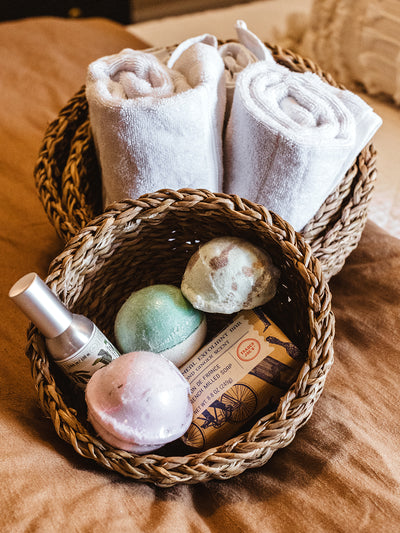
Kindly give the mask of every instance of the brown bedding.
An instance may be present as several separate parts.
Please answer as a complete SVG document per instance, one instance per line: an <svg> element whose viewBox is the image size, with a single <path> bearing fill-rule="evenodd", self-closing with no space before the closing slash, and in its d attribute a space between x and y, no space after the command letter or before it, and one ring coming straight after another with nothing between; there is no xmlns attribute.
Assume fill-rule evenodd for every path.
<svg viewBox="0 0 400 533"><path fill-rule="evenodd" d="M7 297L10 285L24 274L33 270L45 277L49 262L63 247L37 198L33 178L33 169L46 125L84 82L87 64L95 58L129 47L145 46L117 24L102 20L66 21L55 19L30 20L0 24L1 101L0 106L0 172L2 199L0 215L1 351L0 394L0 531L159 532L326 532L397 532L400 528L400 326L400 242L369 222L359 246L349 258L342 272L331 281L337 328L335 343L335 362L313 416L288 447L277 452L264 467L247 471L232 480L163 489L127 479L80 457L73 448L58 438L51 423L38 408L28 360L24 355L26 320Z"/></svg>

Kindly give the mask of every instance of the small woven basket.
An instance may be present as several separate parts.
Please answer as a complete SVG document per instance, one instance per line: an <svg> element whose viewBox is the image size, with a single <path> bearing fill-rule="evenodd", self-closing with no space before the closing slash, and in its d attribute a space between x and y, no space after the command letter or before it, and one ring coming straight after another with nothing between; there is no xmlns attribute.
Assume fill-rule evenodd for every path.
<svg viewBox="0 0 400 533"><path fill-rule="evenodd" d="M94 217L102 212L101 179L88 117L88 108L84 86L60 112L58 117L49 126L46 132L35 169L35 180L40 199L49 218L61 238L67 241ZM337 188L327 199L318 212L302 231L314 254L320 260L327 279L340 271L347 257L358 243L366 222L368 209L376 175L375 165L376 155L373 145L371 144L362 151ZM289 51L266 43L277 62L297 72L312 71L332 85L339 87L329 74L322 72L317 65ZM169 47L161 52L170 53L175 47Z"/></svg>
<svg viewBox="0 0 400 533"><path fill-rule="evenodd" d="M88 422L83 394L71 390L68 380L58 370L47 353L43 336L31 324L28 334L27 351L42 410L50 417L59 436L73 446L77 453L125 476L163 486L169 486L180 483L196 483L214 479L226 479L237 475L247 469L264 465L276 450L289 444L300 427L308 420L321 393L333 358L334 319L331 309L331 295L320 264L301 235L279 217L260 206L234 196L199 190L184 189L180 191L165 190L143 196L139 199L114 204L71 239L64 250L51 264L47 281L51 288L70 309L90 317L113 342L113 326L116 313L131 292L154 283L169 283L179 286L187 262L199 245L217 236L232 235L244 238L267 251L282 271L277 294L265 307L265 311L303 352L304 362L296 380L282 397L275 412L261 413L237 436L217 447L194 454L179 440L154 453L140 456L116 449L99 439ZM209 335L213 335L233 318L208 315Z"/></svg>

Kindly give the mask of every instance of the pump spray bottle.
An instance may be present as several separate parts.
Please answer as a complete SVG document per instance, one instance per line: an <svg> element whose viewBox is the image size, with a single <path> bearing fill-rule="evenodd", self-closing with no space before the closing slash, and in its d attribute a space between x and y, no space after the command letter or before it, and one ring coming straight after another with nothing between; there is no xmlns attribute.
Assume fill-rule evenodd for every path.
<svg viewBox="0 0 400 533"><path fill-rule="evenodd" d="M36 273L29 273L24 276L13 285L9 292L9 296L24 313L36 326L45 337L45 342L48 350L54 360L57 364L79 388L85 389L87 383L93 373L121 355L118 351L90 319L82 315L71 313Z"/></svg>

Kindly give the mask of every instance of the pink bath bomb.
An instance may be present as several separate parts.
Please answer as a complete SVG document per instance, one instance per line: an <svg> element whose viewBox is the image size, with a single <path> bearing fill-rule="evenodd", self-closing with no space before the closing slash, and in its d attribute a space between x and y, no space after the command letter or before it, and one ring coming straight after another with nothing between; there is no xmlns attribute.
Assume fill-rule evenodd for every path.
<svg viewBox="0 0 400 533"><path fill-rule="evenodd" d="M139 351L124 354L93 374L86 387L86 401L88 409L88 419L98 434L112 446L135 453L141 454L153 451L182 436L190 425L193 415L192 405L190 401L190 386L175 365L161 355L150 352Z"/></svg>

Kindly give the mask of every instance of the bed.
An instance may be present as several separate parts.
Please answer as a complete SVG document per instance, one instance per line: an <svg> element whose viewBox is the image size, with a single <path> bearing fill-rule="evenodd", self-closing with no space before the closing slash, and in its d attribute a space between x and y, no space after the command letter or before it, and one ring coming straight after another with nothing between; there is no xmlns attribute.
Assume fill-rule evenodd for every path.
<svg viewBox="0 0 400 533"><path fill-rule="evenodd" d="M0 267L1 301L0 444L0 531L193 532L300 532L397 531L400 524L400 456L399 452L400 386L400 241L372 222L368 222L358 247L347 260L343 270L330 281L336 320L335 361L312 417L289 446L277 452L264 467L249 470L230 480L163 488L127 479L115 472L110 472L79 456L71 446L58 438L51 423L39 409L25 349L27 320L6 296L11 285L26 272L33 271L44 277L51 259L64 248L37 197L32 172L46 126L84 82L87 64L98 57L119 51L125 47L144 48L148 45L117 24L103 19L73 20L41 18L0 23L1 73L0 139L1 143L0 170L2 197L0 234L1 258Z"/></svg>

